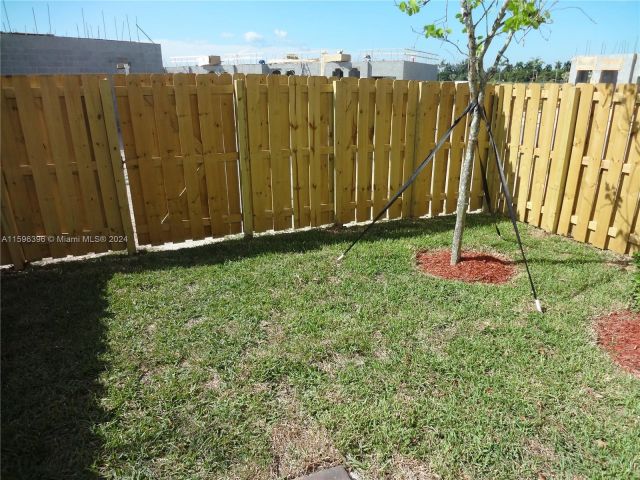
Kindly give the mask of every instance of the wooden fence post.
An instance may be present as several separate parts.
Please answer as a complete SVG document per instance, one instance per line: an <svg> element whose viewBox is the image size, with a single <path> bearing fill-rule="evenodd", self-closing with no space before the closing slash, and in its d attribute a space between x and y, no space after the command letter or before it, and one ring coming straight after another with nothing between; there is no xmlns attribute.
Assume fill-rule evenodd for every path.
<svg viewBox="0 0 640 480"><path fill-rule="evenodd" d="M124 175L124 170L122 160L120 154L115 112L114 107L115 97L112 93L111 83L107 78L99 80L99 88L103 111L106 130L107 134L108 148L116 187L116 191L119 210L124 232L126 236L127 250L130 255L136 253L136 248L132 223L131 218L131 214Z"/></svg>
<svg viewBox="0 0 640 480"><path fill-rule="evenodd" d="M248 236L252 236L254 229L253 206L253 200L249 146L246 91L245 79L235 79L236 114L239 156L240 175L242 206L242 210L243 232Z"/></svg>

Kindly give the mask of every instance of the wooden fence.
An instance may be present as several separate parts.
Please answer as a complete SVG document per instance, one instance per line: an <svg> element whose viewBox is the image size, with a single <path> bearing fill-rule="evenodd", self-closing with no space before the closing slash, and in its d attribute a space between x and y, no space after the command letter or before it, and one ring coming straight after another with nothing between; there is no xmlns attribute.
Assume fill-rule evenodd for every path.
<svg viewBox="0 0 640 480"><path fill-rule="evenodd" d="M609 249L619 253L633 253L640 245L640 223L638 219L640 188L640 140L638 136L638 107L640 103L636 85L619 85L616 89L611 85L532 85L517 84L496 86L498 102L493 121L497 132L499 148L503 154L509 184L516 206L519 220L541 228L548 232L561 234L603 249Z"/></svg>
<svg viewBox="0 0 640 480"><path fill-rule="evenodd" d="M160 244L243 232L248 233L370 220L411 173L469 102L468 85L451 83L312 77L163 74L115 76L2 77L2 236L2 262L20 265L27 260L121 249L135 250L133 225L138 244ZM638 135L638 94L635 86L504 84L488 88L485 100L520 221L621 253L637 251L640 242L638 212L640 189L640 150ZM460 123L432 163L387 213L389 219L454 213L469 121ZM482 209L483 199L479 158L486 163L495 208L505 209L487 135L483 128L474 162L469 209ZM65 242L58 239L84 236L98 241ZM15 241L17 237L39 238L35 241Z"/></svg>
<svg viewBox="0 0 640 480"><path fill-rule="evenodd" d="M124 249L135 250L132 227L126 200L126 189L119 149L110 81L94 76L2 77L1 118L2 217L2 263L12 263L18 267L28 260Z"/></svg>
<svg viewBox="0 0 640 480"><path fill-rule="evenodd" d="M114 82L125 158L138 240L140 244L158 244L239 233L242 229L233 86L231 76L181 74L171 75L144 75L114 76Z"/></svg>

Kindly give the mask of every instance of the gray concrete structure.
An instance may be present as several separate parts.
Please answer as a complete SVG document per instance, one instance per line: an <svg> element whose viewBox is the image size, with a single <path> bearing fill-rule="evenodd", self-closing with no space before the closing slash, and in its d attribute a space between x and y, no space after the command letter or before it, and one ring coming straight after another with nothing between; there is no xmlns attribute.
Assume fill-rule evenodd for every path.
<svg viewBox="0 0 640 480"><path fill-rule="evenodd" d="M634 83L640 83L640 56L636 53L631 54L609 55L583 56L579 56L572 59L568 83L611 83L615 84Z"/></svg>
<svg viewBox="0 0 640 480"><path fill-rule="evenodd" d="M30 74L85 73L156 73L164 73L160 44L84 38L62 37L48 35L11 33L0 33L0 74L5 75Z"/></svg>
<svg viewBox="0 0 640 480"><path fill-rule="evenodd" d="M279 73L283 75L290 74L308 76L337 76L363 78L388 78L402 80L437 80L438 65L406 60L371 60L340 62L327 62L323 64L318 61L307 61L301 60L292 62L281 61L261 64L257 63L224 64L216 65L201 65L166 67L167 71L173 73L185 72L194 73L225 73L262 74Z"/></svg>

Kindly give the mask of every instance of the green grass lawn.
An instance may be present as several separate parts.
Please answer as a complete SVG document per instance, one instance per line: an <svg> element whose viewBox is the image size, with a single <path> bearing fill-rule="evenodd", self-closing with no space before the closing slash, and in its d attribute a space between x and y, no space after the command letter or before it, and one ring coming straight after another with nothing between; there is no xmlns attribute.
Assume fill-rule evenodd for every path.
<svg viewBox="0 0 640 480"><path fill-rule="evenodd" d="M339 264L334 261L359 229L310 231L228 241L197 248L51 265L2 276L2 478L288 478L341 462L364 478L453 478L519 479L524 478L640 478L640 380L617 368L595 344L592 320L598 315L631 305L635 271L626 259L522 226L533 273L547 314L535 313L522 263L517 277L506 286L472 285L432 278L415 270L414 255L421 248L448 248L454 217L389 223L379 226ZM499 252L518 260L517 246L507 221L500 224L507 240L498 239L488 216L471 216L464 245Z"/></svg>

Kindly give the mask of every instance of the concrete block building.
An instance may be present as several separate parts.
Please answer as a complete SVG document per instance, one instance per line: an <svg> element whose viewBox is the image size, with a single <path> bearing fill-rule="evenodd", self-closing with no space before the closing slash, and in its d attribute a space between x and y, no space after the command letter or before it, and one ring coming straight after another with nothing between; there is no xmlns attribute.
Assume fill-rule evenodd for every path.
<svg viewBox="0 0 640 480"><path fill-rule="evenodd" d="M410 50L398 51L373 52L359 55L357 60L353 60L351 55L340 52L333 54L323 53L315 57L306 57L296 54L287 54L280 58L264 60L255 55L248 57L228 57L222 60L219 56L199 57L179 57L174 59L174 65L165 67L168 72L213 73L274 74L312 76L369 78L385 78L403 80L437 80L438 66L428 61L435 61L434 57L428 56L421 52Z"/></svg>
<svg viewBox="0 0 640 480"><path fill-rule="evenodd" d="M568 83L610 83L614 84L635 83L640 83L640 59L637 53L630 54L610 55L579 56L572 59Z"/></svg>
<svg viewBox="0 0 640 480"><path fill-rule="evenodd" d="M42 74L119 73L164 73L161 48L159 44L86 38L62 37L46 34L0 33L0 74L5 75L32 74Z"/></svg>

